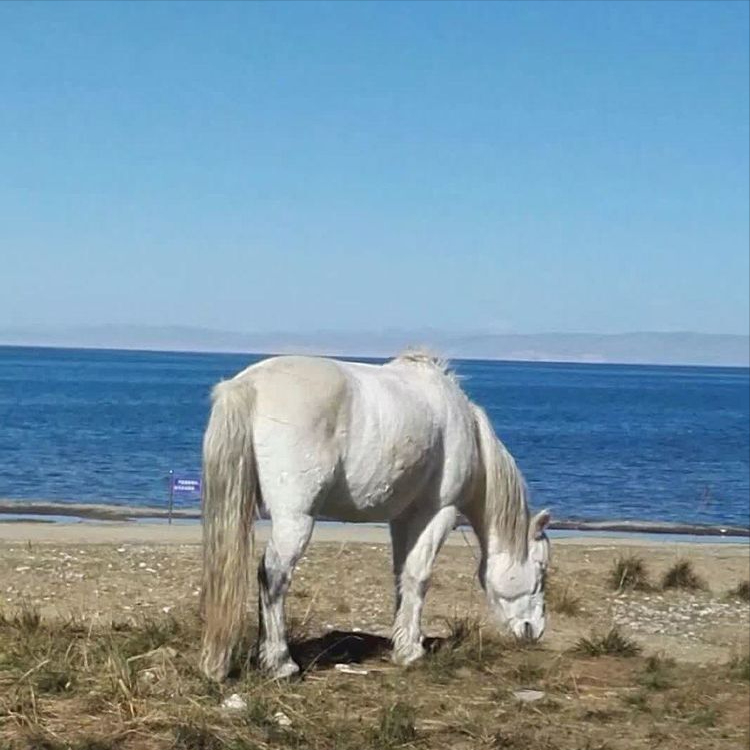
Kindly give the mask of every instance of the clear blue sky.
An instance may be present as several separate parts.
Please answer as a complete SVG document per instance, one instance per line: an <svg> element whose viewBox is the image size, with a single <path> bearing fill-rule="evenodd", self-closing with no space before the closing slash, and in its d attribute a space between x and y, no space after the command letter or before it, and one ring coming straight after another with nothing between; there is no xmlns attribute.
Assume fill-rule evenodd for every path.
<svg viewBox="0 0 750 750"><path fill-rule="evenodd" d="M0 326L106 324L200 325L241 331L409 328L426 326L459 331L587 331L682 330L747 333L749 269L749 7L747 2L585 2L494 3L2 2L0 13Z"/></svg>

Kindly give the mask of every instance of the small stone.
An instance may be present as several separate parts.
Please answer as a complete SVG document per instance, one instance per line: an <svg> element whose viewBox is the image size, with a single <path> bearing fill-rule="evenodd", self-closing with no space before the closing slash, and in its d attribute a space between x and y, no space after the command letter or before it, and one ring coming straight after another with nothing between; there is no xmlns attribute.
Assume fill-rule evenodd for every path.
<svg viewBox="0 0 750 750"><path fill-rule="evenodd" d="M247 709L247 701L238 694L236 693L229 696L222 702L221 707L226 710L235 711Z"/></svg>
<svg viewBox="0 0 750 750"><path fill-rule="evenodd" d="M335 670L346 674L359 675L363 676L369 674L369 670L349 664L345 663L338 663L334 665Z"/></svg>
<svg viewBox="0 0 750 750"><path fill-rule="evenodd" d="M138 679L147 684L154 684L157 680L157 675L151 670L144 670L139 674Z"/></svg>
<svg viewBox="0 0 750 750"><path fill-rule="evenodd" d="M281 711L277 711L274 715L273 719L278 726L283 727L288 727L292 725L291 719L285 714Z"/></svg>
<svg viewBox="0 0 750 750"><path fill-rule="evenodd" d="M515 691L512 693L516 699L522 702L527 702L529 703L539 701L545 697L545 693L542 691L527 689Z"/></svg>

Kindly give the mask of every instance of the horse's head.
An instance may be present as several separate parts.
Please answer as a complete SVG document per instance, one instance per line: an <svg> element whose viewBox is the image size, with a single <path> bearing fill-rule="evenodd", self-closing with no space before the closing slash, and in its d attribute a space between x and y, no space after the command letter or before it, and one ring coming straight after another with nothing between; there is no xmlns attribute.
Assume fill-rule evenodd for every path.
<svg viewBox="0 0 750 750"><path fill-rule="evenodd" d="M533 517L529 525L528 554L525 560L519 561L506 552L490 554L487 559L483 582L492 610L510 629L517 637L534 640L541 638L546 626L544 595L545 579L550 557L550 544L544 531L550 519L549 511L545 510Z"/></svg>

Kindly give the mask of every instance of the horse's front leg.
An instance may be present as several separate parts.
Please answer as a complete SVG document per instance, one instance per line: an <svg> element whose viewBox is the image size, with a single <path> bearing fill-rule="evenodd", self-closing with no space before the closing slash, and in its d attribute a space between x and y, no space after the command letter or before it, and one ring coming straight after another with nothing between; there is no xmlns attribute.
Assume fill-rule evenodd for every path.
<svg viewBox="0 0 750 750"><path fill-rule="evenodd" d="M391 522L391 532L393 545L394 573L396 580L396 611L392 637L393 645L393 662L405 665L417 660L424 654L421 629L421 616L435 558L444 541L454 526L457 515L455 506L448 506L427 517L423 514Z"/></svg>
<svg viewBox="0 0 750 750"><path fill-rule="evenodd" d="M289 677L299 672L299 667L292 659L289 652L284 614L285 599L295 566L304 552L312 532L313 520L311 516L273 516L271 536L258 569L259 593L259 663L261 668L275 678L279 679Z"/></svg>

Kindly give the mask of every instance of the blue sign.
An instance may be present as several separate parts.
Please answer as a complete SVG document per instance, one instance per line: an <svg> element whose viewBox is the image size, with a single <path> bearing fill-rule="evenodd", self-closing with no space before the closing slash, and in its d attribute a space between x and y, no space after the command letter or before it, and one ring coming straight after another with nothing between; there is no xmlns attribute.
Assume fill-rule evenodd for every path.
<svg viewBox="0 0 750 750"><path fill-rule="evenodd" d="M175 496L190 496L189 500L186 499L189 505L190 500L199 499L201 494L201 479L200 475L180 475L171 470L169 471L169 505L168 514L169 524L172 523L173 508Z"/></svg>
<svg viewBox="0 0 750 750"><path fill-rule="evenodd" d="M174 493L199 495L201 491L201 479L198 477L171 475L171 488Z"/></svg>

